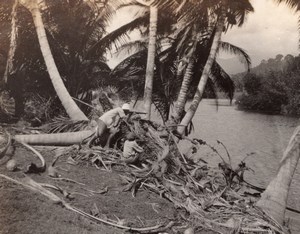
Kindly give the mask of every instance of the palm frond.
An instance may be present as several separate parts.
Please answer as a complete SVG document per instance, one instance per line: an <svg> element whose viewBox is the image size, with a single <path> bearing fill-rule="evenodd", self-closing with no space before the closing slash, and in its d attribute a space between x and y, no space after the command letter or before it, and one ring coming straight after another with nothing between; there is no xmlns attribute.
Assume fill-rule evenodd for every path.
<svg viewBox="0 0 300 234"><path fill-rule="evenodd" d="M255 11L252 5L249 1L250 0L240 0L238 1L230 1L229 5L230 13L234 18L236 22L236 23L239 27L243 25L245 21L248 14Z"/></svg>
<svg viewBox="0 0 300 234"><path fill-rule="evenodd" d="M294 10L299 11L300 9L300 4L299 0L275 0L278 4L285 3L286 5L292 9L296 9Z"/></svg>
<svg viewBox="0 0 300 234"><path fill-rule="evenodd" d="M147 52L145 48L144 50L139 51L130 56L125 59L120 63L112 70L111 75L112 79L120 81L129 80L136 80L140 78L138 77L144 77L144 73L146 65Z"/></svg>
<svg viewBox="0 0 300 234"><path fill-rule="evenodd" d="M235 88L233 80L231 78L223 69L217 62L214 62L210 75L210 78L216 87L218 87L218 89L224 92L228 95L229 99L232 100L233 98Z"/></svg>
<svg viewBox="0 0 300 234"><path fill-rule="evenodd" d="M163 99L161 96L153 94L152 104L153 103L155 107L155 109L159 114L163 122L165 123L168 119L170 105L167 101L166 103L166 99Z"/></svg>
<svg viewBox="0 0 300 234"><path fill-rule="evenodd" d="M148 44L147 41L141 40L134 40L122 45L116 50L115 54L120 55L118 54L124 53L129 54L138 52L146 49Z"/></svg>
<svg viewBox="0 0 300 234"><path fill-rule="evenodd" d="M247 71L250 71L251 65L251 59L249 55L248 55L246 51L239 47L234 45L227 42L221 41L220 44L219 49L221 49L224 51L238 56L241 63L244 64Z"/></svg>
<svg viewBox="0 0 300 234"><path fill-rule="evenodd" d="M279 4L284 3L290 8L297 12L299 12L300 10L300 1L298 0L274 0ZM298 30L300 33L300 16L298 16ZM300 49L300 39L299 37L298 44L299 44L298 46Z"/></svg>
<svg viewBox="0 0 300 234"><path fill-rule="evenodd" d="M129 33L136 29L147 25L149 20L148 15L143 15L122 26L110 33L105 36L88 49L88 53L87 51L88 56L96 55L99 51L103 51L111 47L113 43L116 47L118 47L128 41L126 40L129 39L128 33Z"/></svg>
<svg viewBox="0 0 300 234"><path fill-rule="evenodd" d="M78 121L70 120L70 118L68 117L63 116L59 116L55 118L51 121L51 122L43 126L43 130L44 129L49 133L71 132L74 132L82 130L86 130L88 127L89 121L84 120Z"/></svg>

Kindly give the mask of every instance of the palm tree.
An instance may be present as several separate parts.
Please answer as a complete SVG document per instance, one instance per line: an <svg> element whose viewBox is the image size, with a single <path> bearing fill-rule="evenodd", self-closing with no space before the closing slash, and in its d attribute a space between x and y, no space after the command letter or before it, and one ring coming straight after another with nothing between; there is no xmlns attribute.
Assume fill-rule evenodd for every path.
<svg viewBox="0 0 300 234"><path fill-rule="evenodd" d="M199 84L197 89L198 91L194 98L190 107L186 114L179 125L177 130L179 134L183 134L186 127L191 121L195 113L202 98L203 93L213 64L215 60L220 43L222 33L226 24L226 18L228 25L232 24L236 24L236 20L239 20L239 25L243 25L245 14L253 10L251 4L247 0L243 0L239 2L233 2L231 6L231 1L219 1L218 4L213 6L214 9L217 14L217 22L215 28L213 32L213 38L209 54L203 69Z"/></svg>
<svg viewBox="0 0 300 234"><path fill-rule="evenodd" d="M17 42L18 28L16 24L17 18L17 14L18 0L15 0L15 1L12 8L11 17L11 30L10 41L10 45L6 67L4 75L4 82L7 83L8 78L9 74L11 74L13 70L13 66L15 51L17 46Z"/></svg>
<svg viewBox="0 0 300 234"><path fill-rule="evenodd" d="M150 8L150 14L149 35L148 52L147 59L147 63L145 80L144 97L144 106L146 114L146 119L150 120L151 111L152 97L153 83L155 64L156 44L157 30L158 14L158 10L157 6L153 5L154 1L136 0L140 5L146 6Z"/></svg>
<svg viewBox="0 0 300 234"><path fill-rule="evenodd" d="M89 51L103 36L106 32L106 21L110 18L106 15L110 10L106 9L101 12L101 17L99 17L96 10L87 6L83 0L76 0L74 1L61 1L59 4L55 1L48 2L48 7L44 14L45 22L47 22L46 27L48 38L50 45L53 49L52 52L61 75L64 80L67 89L72 97L80 98L81 100L90 101L90 91L104 85L109 75L110 69L106 63L104 55L106 51L106 47L99 48L95 47L94 54Z"/></svg>
<svg viewBox="0 0 300 234"><path fill-rule="evenodd" d="M80 110L70 95L66 88L58 71L57 67L53 58L52 54L46 34L44 25L39 7L38 0L20 0L20 3L26 7L31 13L33 18L37 34L40 46L43 56L50 78L58 96L67 113L71 119L76 120L88 120L84 113ZM42 1L43 5L45 3Z"/></svg>
<svg viewBox="0 0 300 234"><path fill-rule="evenodd" d="M178 2L174 0L165 1L157 0L135 0L138 4L144 6L149 7L150 13L149 31L149 35L147 61L144 92L144 106L146 114L146 119L150 120L151 110L152 98L153 86L153 82L155 70L155 66L156 44L157 37L158 19L158 9L162 7L172 7L177 6L176 10L179 11L181 7L185 4L185 0Z"/></svg>

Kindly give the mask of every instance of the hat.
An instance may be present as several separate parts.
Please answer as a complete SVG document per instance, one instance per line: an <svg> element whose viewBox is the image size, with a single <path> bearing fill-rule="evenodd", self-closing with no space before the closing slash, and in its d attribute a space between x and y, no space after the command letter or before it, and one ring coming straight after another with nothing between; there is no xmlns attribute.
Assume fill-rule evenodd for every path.
<svg viewBox="0 0 300 234"><path fill-rule="evenodd" d="M134 133L130 132L126 135L127 140L135 140L136 136Z"/></svg>
<svg viewBox="0 0 300 234"><path fill-rule="evenodd" d="M125 110L130 110L130 104L126 103L122 105L122 109Z"/></svg>

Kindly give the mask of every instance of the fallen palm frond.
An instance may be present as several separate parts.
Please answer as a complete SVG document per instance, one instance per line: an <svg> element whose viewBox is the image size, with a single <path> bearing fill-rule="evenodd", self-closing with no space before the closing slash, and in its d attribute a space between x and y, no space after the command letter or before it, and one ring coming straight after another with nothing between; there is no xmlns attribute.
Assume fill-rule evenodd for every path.
<svg viewBox="0 0 300 234"><path fill-rule="evenodd" d="M78 214L96 223L103 223L119 228L138 232L142 233L147 232L145 233L158 232L165 225L159 224L152 227L138 228L137 228L125 226L114 222L99 218L85 212L71 205L50 191L44 188L50 185L40 184L28 177L26 177L20 181L12 178L8 176L1 174L0 173L0 177L1 177L14 183L23 186L28 189L43 195L44 196L45 196L56 204L60 204L61 205L65 208ZM174 222L170 222L167 226L169 227ZM55 186L49 186L53 188ZM54 188L59 190L59 188Z"/></svg>
<svg viewBox="0 0 300 234"><path fill-rule="evenodd" d="M25 143L21 142L18 142L27 148L28 149L32 151L40 160L42 165L40 166L35 165L37 164L32 163L28 166L26 172L24 173L40 173L45 171L46 169L46 163L44 158L39 152L29 145Z"/></svg>
<svg viewBox="0 0 300 234"><path fill-rule="evenodd" d="M13 114L15 110L15 103L13 99L10 95L8 91L1 90L0 95L0 110L1 118L3 118L2 121L1 125L3 126L4 125L3 121L5 118L6 117L7 119L11 119L11 117Z"/></svg>
<svg viewBox="0 0 300 234"><path fill-rule="evenodd" d="M4 135L3 137L1 133L0 136L0 159L5 156L6 153L11 144L11 135L6 131L4 131Z"/></svg>
<svg viewBox="0 0 300 234"><path fill-rule="evenodd" d="M52 121L42 127L47 131L45 132L52 133L70 132L74 132L88 129L89 127L89 121L85 120L76 121L64 116L59 116L55 118Z"/></svg>
<svg viewBox="0 0 300 234"><path fill-rule="evenodd" d="M61 178L51 178L55 180L60 180L72 183L80 185L85 186L85 184L80 182L78 182L74 180L67 178L63 178L59 177Z"/></svg>

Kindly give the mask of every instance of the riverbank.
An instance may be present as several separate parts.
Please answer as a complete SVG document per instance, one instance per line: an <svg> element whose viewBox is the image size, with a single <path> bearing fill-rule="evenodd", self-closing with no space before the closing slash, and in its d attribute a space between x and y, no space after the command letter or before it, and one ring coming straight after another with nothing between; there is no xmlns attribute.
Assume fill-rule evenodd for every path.
<svg viewBox="0 0 300 234"><path fill-rule="evenodd" d="M205 139L209 143L218 147L217 140L223 142L226 146L230 154L235 165L246 156L249 155L246 161L248 165L255 172L245 172L245 178L246 180L260 187L266 187L270 181L275 175L279 166L280 161L284 151L293 132L300 123L299 119L291 117L279 115L267 115L260 113L246 112L236 110L235 106L231 105L229 101L224 99L218 100L222 105L215 106L215 100L211 99L204 99L200 104L193 121L196 131L194 131L190 137ZM298 166L293 179L289 196L288 205L300 210L300 168ZM287 212L292 215L291 224L294 228L293 233L300 233L300 215ZM208 154L207 160L210 160L210 164L216 165L219 163L219 159L211 154Z"/></svg>

